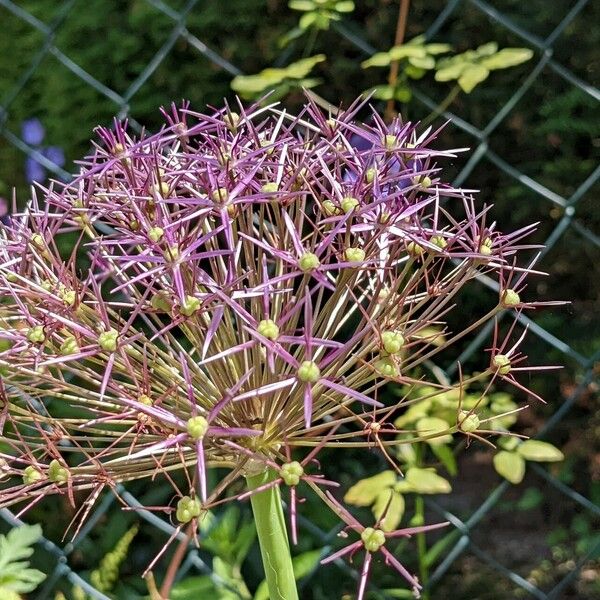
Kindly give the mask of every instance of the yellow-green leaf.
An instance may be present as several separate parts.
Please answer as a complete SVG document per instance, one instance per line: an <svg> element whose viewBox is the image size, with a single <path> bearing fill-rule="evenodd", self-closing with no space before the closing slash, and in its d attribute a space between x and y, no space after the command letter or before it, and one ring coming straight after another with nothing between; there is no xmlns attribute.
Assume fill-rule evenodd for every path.
<svg viewBox="0 0 600 600"><path fill-rule="evenodd" d="M427 53L431 55L435 55L445 53L451 51L452 47L448 44L442 43L430 43L425 46Z"/></svg>
<svg viewBox="0 0 600 600"><path fill-rule="evenodd" d="M392 60L399 60L404 58L413 57L424 57L428 54L423 46L403 44L405 45L401 45L392 47L389 51L389 55Z"/></svg>
<svg viewBox="0 0 600 600"><path fill-rule="evenodd" d="M286 75L291 78L301 79L307 76L317 64L323 62L326 58L324 54L321 54L305 58L292 63L285 68Z"/></svg>
<svg viewBox="0 0 600 600"><path fill-rule="evenodd" d="M378 495L382 492L392 487L396 482L396 475L394 471L386 470L374 476L360 480L347 491L344 497L344 501L355 506L368 506L374 503Z"/></svg>
<svg viewBox="0 0 600 600"><path fill-rule="evenodd" d="M495 455L493 459L494 468L499 474L511 483L516 484L520 483L524 477L525 469L525 461L519 454L502 450Z"/></svg>
<svg viewBox="0 0 600 600"><path fill-rule="evenodd" d="M489 76L489 70L486 68L478 64L471 65L468 65L459 78L458 83L462 90L466 93L470 93L475 87Z"/></svg>
<svg viewBox="0 0 600 600"><path fill-rule="evenodd" d="M355 5L353 1L349 0L344 0L342 1L336 2L335 6L335 10L340 13L348 13L353 11L355 7Z"/></svg>
<svg viewBox="0 0 600 600"><path fill-rule="evenodd" d="M526 48L504 48L498 52L481 60L479 64L490 70L503 69L518 65L531 59L533 55L533 50Z"/></svg>
<svg viewBox="0 0 600 600"><path fill-rule="evenodd" d="M404 513L405 507L405 502L403 496L398 492L391 490L387 490L380 493L377 497L372 509L375 519L379 520L387 506L388 509L380 524L380 528L384 531L388 532L393 531L398 527Z"/></svg>
<svg viewBox="0 0 600 600"><path fill-rule="evenodd" d="M452 442L452 435L447 433L449 428L449 427L446 421L437 417L423 417L416 423L417 435L429 444L432 445L446 444Z"/></svg>
<svg viewBox="0 0 600 600"><path fill-rule="evenodd" d="M388 52L379 52L374 54L368 59L362 62L361 65L362 68L377 67L381 67L388 66L392 60Z"/></svg>
<svg viewBox="0 0 600 600"><path fill-rule="evenodd" d="M464 71L469 65L468 63L456 61L450 61L438 64L437 70L435 74L435 80L437 81L444 82L458 79Z"/></svg>
<svg viewBox="0 0 600 600"><path fill-rule="evenodd" d="M564 456L562 452L552 444L537 440L527 440L518 446L517 451L524 459L537 462L554 462L564 460Z"/></svg>
<svg viewBox="0 0 600 600"><path fill-rule="evenodd" d="M438 475L434 469L428 469L412 467L406 471L405 480L411 487L414 492L425 494L439 494L451 492L451 484L444 478Z"/></svg>
<svg viewBox="0 0 600 600"><path fill-rule="evenodd" d="M489 42L479 46L473 53L478 57L490 56L496 53L498 49L498 44L495 42Z"/></svg>
<svg viewBox="0 0 600 600"><path fill-rule="evenodd" d="M423 55L425 56L412 56L408 57L408 61L411 65L420 69L429 70L435 68L435 59L431 56Z"/></svg>

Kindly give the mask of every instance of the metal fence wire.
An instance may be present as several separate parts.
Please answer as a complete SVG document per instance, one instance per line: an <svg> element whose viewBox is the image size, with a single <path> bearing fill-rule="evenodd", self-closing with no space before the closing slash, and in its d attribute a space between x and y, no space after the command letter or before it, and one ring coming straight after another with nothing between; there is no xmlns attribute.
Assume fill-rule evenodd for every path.
<svg viewBox="0 0 600 600"><path fill-rule="evenodd" d="M484 157L517 184L526 188L545 203L560 207L562 215L545 241L544 253L548 253L569 230L595 249L600 248L600 238L577 219L578 204L600 178L600 167L596 168L577 188L570 197L565 197L543 185L503 159L489 147L500 125L527 94L544 69L552 71L566 83L596 101L600 100L600 91L579 78L554 58L554 46L561 35L590 0L575 1L546 39L523 28L491 4L482 0L449 0L425 34L429 40L454 16L467 7L480 13L522 40L523 44L537 51L531 70L501 109L484 128L479 128L448 111L442 114L451 121L450 127L458 128L472 138L473 152L453 183L457 186L464 182ZM242 71L187 30L187 21L192 11L203 11L202 2L191 0L179 12L161 0L143 0L165 15L172 23L170 34L149 62L138 72L127 90L121 94L109 88L77 64L55 45L55 36L77 0L67 0L58 7L53 20L46 24L10 0L0 0L0 23L6 11L43 35L43 43L12 89L0 101L0 135L10 144L58 177L68 177L68 173L48 159L40 150L25 143L7 124L11 109L46 57L51 55L80 80L114 103L114 112L121 118L128 115L130 102L181 38L203 59L211 62L215 68L234 77ZM462 520L433 500L428 500L429 509L439 514L461 533L458 540L432 572L428 586L434 588L462 554L470 553L526 592L532 597L547 600L558 600L576 579L582 567L600 548L600 542L579 559L551 590L544 591L500 562L472 540L474 531L505 495L511 484L505 481L493 490L469 518ZM70 557L115 501L111 494L100 503L75 540L60 546L44 538L39 543L56 558L56 565L34 597L43 600L52 598L59 582L65 579L94 599L108 598L71 568ZM587 357L522 313L518 318L538 340L541 345L553 348L580 373L577 386L546 423L539 436L543 437L561 421L597 377L594 368L600 352ZM533 473L558 491L566 502L571 502L594 518L600 517L600 507L536 465L530 465ZM359 35L360 24L352 23L350 27L346 21L333 24L334 30L367 57L378 51ZM173 527L150 512L143 510L138 500L125 489L119 488L120 497L131 507L139 510L139 516L164 533L165 539L175 531ZM191 545L180 571L180 577L200 573L219 578ZM308 521L300 521L301 525L327 549L333 541L339 530L322 531ZM462 362L481 349L490 335L491 323L469 345L458 360ZM422 91L415 90L415 100L434 110L437 103ZM0 515L10 526L22 523L9 510L3 509ZM358 573L339 560L337 566L356 578ZM483 278L480 284L493 288L492 282Z"/></svg>

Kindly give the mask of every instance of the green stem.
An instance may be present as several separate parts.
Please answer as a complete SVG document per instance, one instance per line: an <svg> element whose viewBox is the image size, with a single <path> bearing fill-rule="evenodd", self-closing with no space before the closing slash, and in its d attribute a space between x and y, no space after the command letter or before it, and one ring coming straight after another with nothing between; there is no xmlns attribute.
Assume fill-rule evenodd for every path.
<svg viewBox="0 0 600 600"><path fill-rule="evenodd" d="M450 91L448 94L432 112L422 121L421 126L425 127L429 124L436 118L444 112L449 107L459 94L461 90L460 86L457 83Z"/></svg>
<svg viewBox="0 0 600 600"><path fill-rule="evenodd" d="M251 501L254 517L269 594L270 600L297 600L298 597L280 494L279 485L251 495ZM248 489L253 490L272 481L277 475L270 469L256 475L246 477Z"/></svg>
<svg viewBox="0 0 600 600"><path fill-rule="evenodd" d="M418 533L416 536L418 556L420 581L421 585L426 586L428 582L428 568L426 560L427 549L425 533ZM420 525L424 524L424 499L420 494L415 497L415 519ZM421 600L429 600L429 594L428 590L424 589L421 594Z"/></svg>
<svg viewBox="0 0 600 600"><path fill-rule="evenodd" d="M416 534L420 581L421 585L425 588L428 582L429 576L427 561L426 562L427 549L425 533ZM420 494L415 494L415 512L414 521L416 526L421 526L425 524L425 508L423 496ZM422 467L422 461L425 448L420 444L415 444L416 465ZM424 589L421 594L421 600L427 600L430 598L428 590Z"/></svg>

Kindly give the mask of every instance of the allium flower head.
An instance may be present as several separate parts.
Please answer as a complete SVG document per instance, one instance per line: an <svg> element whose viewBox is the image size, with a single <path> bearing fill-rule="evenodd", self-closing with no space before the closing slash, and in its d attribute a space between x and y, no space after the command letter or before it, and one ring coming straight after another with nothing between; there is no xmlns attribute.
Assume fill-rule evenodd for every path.
<svg viewBox="0 0 600 600"><path fill-rule="evenodd" d="M413 380L415 369L502 309L520 302L517 295L504 293L497 308L438 345L431 325L443 332L445 318L462 286L480 273L502 273L503 282L519 271L515 257L531 227L504 236L486 219L487 209L477 210L473 196L448 184L436 162L456 153L434 149L435 131L416 132L414 125L397 120L388 126L375 114L369 127L355 121L359 103L332 121L310 104L295 118L275 106L225 109L206 115L172 107L159 134L136 138L118 121L112 130L98 128L99 142L70 184L55 182L0 231L0 328L3 410L0 422L11 450L3 455L7 476L0 506L28 499L30 506L47 494L89 489L96 496L104 487L139 478L166 478L176 469L184 473L187 487L175 490L176 501L164 509L183 523L200 518L203 509L227 497L229 483L268 466L280 474L273 485L331 485L310 472L315 466L291 455L308 446L311 458L324 446L373 445L364 417L392 411L377 394L388 381L425 386L423 375ZM506 377L513 354L507 351L505 365L493 349L488 374ZM231 474L213 490L207 487L206 470L215 467L227 467ZM379 432L393 443L394 431Z"/></svg>

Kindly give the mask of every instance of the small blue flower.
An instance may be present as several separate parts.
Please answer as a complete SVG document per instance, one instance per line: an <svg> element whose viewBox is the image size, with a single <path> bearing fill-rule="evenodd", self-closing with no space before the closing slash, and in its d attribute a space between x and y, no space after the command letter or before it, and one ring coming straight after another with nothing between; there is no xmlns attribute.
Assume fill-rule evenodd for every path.
<svg viewBox="0 0 600 600"><path fill-rule="evenodd" d="M28 156L25 161L25 174L26 180L30 183L43 181L45 178L45 170L43 166L32 157Z"/></svg>
<svg viewBox="0 0 600 600"><path fill-rule="evenodd" d="M42 142L45 136L45 130L40 120L36 118L26 120L22 122L22 139L28 144L34 146L39 146Z"/></svg>

